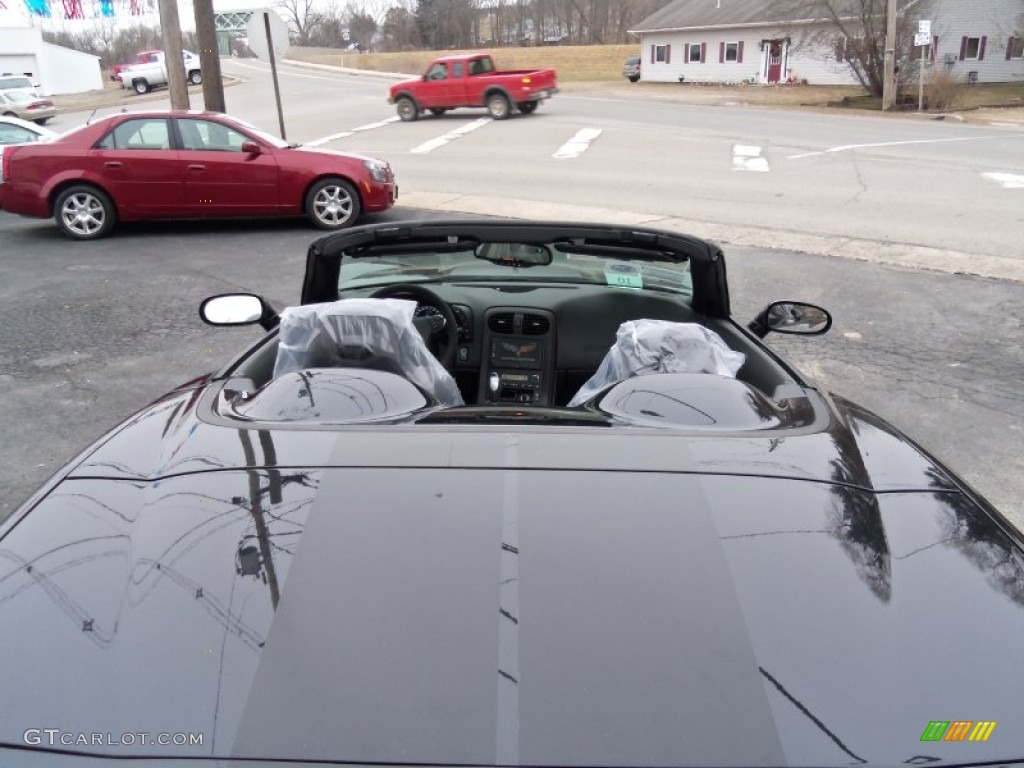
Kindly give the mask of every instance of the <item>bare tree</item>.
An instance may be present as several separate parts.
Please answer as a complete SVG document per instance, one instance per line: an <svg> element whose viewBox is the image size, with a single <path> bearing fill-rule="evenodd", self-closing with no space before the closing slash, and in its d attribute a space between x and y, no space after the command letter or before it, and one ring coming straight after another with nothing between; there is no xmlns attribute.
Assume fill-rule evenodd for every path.
<svg viewBox="0 0 1024 768"><path fill-rule="evenodd" d="M296 45L308 45L313 30L322 21L322 16L315 8L315 0L278 0L273 6L280 9L293 33Z"/></svg>
<svg viewBox="0 0 1024 768"><path fill-rule="evenodd" d="M883 91L886 39L886 13L888 0L786 0L780 7L782 18L789 19L788 30L801 44L832 48L838 61L845 62L856 79L875 96L881 96ZM917 20L926 17L931 8L931 0L897 0L897 38L895 42L896 60L901 74L905 79L908 69L898 65L910 60Z"/></svg>

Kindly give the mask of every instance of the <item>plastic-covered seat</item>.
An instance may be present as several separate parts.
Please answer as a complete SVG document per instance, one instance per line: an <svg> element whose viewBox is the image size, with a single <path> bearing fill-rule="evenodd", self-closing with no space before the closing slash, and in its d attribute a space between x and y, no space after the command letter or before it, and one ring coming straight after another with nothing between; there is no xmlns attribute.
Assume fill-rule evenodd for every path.
<svg viewBox="0 0 1024 768"><path fill-rule="evenodd" d="M365 368L395 373L409 380L439 403L455 406L464 404L453 377L430 352L413 323L417 302L399 299L354 298L327 303L286 308L281 315L277 356L273 374L275 379L283 374L311 368Z"/></svg>
<svg viewBox="0 0 1024 768"><path fill-rule="evenodd" d="M568 403L569 408L582 405L607 388L630 377L658 373L709 373L733 378L745 361L745 355L730 349L718 334L697 323L681 323L661 320L639 319L622 323L617 332L615 341L596 372L581 388Z"/></svg>

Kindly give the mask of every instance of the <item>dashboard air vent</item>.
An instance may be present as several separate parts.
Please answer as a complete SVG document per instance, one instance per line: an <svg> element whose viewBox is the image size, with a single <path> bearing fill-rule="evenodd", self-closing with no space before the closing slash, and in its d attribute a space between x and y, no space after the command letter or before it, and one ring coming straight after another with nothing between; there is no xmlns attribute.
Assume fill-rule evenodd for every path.
<svg viewBox="0 0 1024 768"><path fill-rule="evenodd" d="M497 313L489 316L488 321L488 326L491 331L495 333L499 333L510 334L514 332L514 315L511 313Z"/></svg>
<svg viewBox="0 0 1024 768"><path fill-rule="evenodd" d="M524 315L522 332L526 335L543 335L548 332L550 325L548 318L540 315L530 314Z"/></svg>

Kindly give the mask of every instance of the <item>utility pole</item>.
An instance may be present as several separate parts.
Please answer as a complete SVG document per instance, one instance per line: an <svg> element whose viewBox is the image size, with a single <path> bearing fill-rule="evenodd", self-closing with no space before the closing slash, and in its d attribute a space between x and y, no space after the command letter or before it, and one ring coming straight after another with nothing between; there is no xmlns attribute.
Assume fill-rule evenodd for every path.
<svg viewBox="0 0 1024 768"><path fill-rule="evenodd" d="M897 0L887 0L888 6L884 55L883 110L891 110L895 104L896 98L895 66L896 46L897 12Z"/></svg>
<svg viewBox="0 0 1024 768"><path fill-rule="evenodd" d="M164 48L164 62L167 69L170 94L171 109L190 109L190 104L187 88L183 57L181 32L177 6L177 0L159 0L159 10Z"/></svg>
<svg viewBox="0 0 1024 768"><path fill-rule="evenodd" d="M201 67L203 78L202 84L205 110L222 113L226 112L223 82L221 74L214 10L212 0L194 0L194 12Z"/></svg>

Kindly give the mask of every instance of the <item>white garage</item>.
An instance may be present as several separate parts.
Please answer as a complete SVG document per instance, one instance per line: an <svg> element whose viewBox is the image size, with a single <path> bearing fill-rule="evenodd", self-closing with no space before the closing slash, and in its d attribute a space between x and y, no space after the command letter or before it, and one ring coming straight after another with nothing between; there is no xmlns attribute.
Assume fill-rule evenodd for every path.
<svg viewBox="0 0 1024 768"><path fill-rule="evenodd" d="M48 95L77 93L104 88L99 59L95 56L44 42L41 30L31 27L0 27L0 73L23 74L40 83L41 92Z"/></svg>

